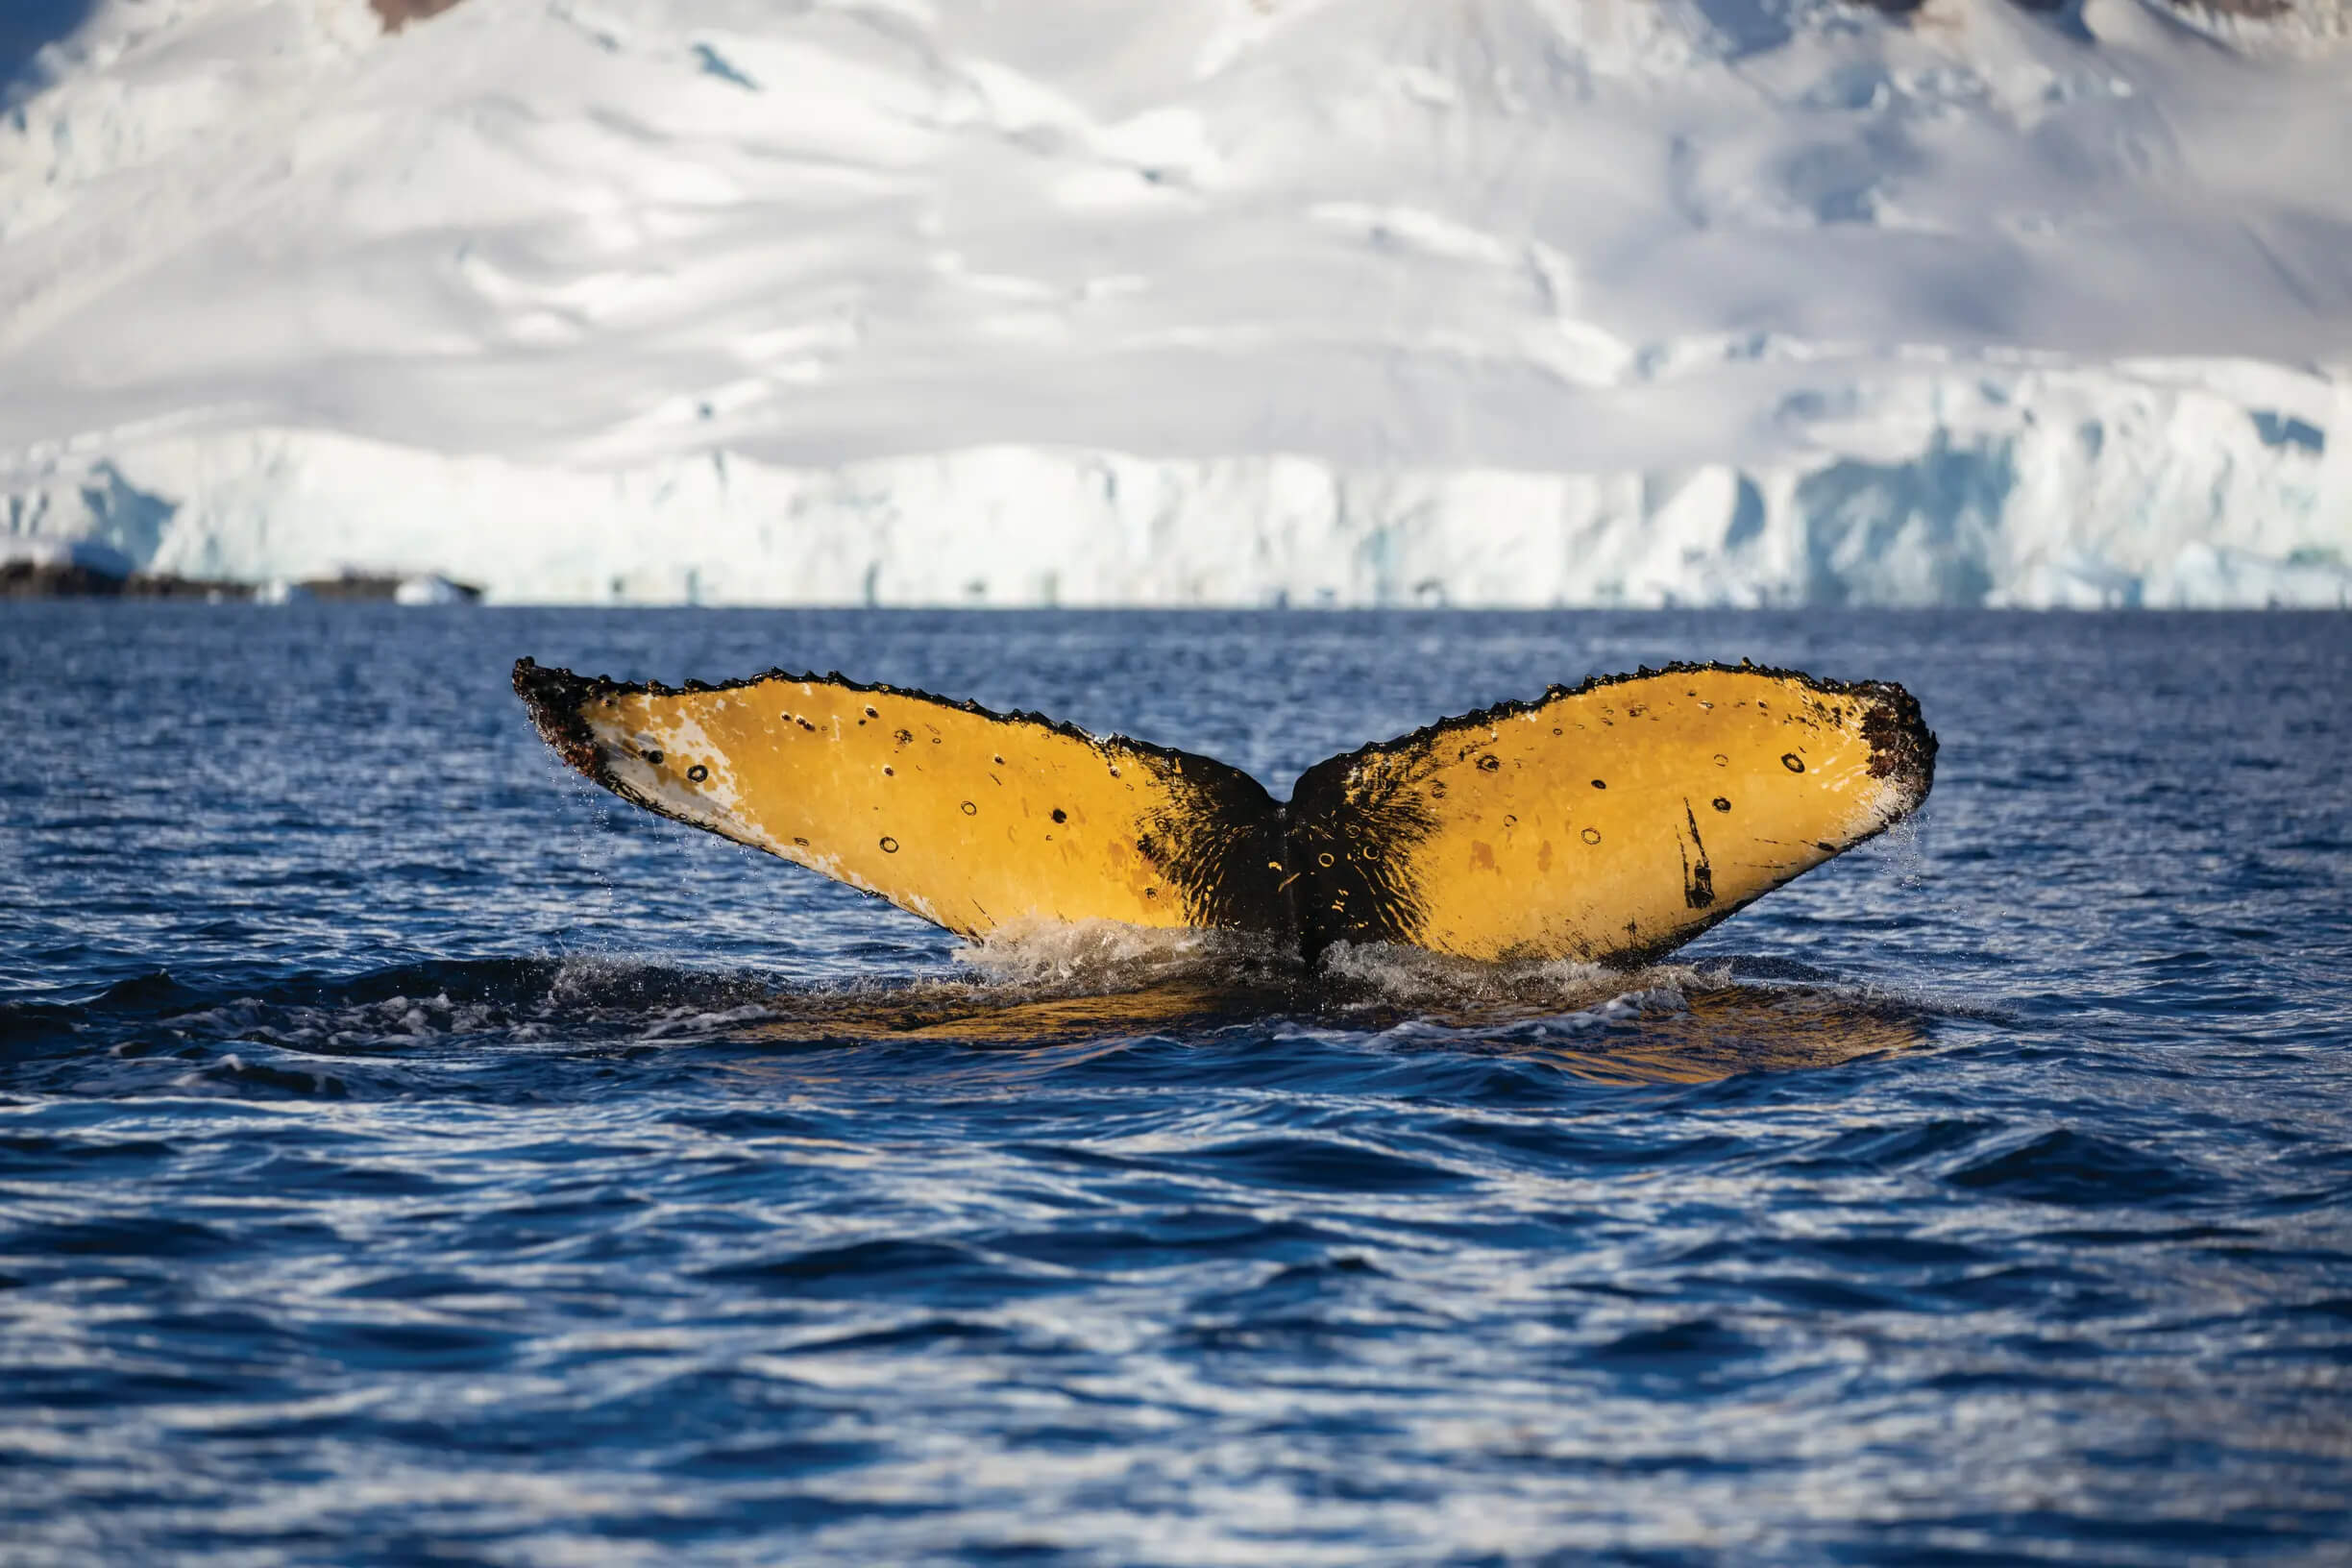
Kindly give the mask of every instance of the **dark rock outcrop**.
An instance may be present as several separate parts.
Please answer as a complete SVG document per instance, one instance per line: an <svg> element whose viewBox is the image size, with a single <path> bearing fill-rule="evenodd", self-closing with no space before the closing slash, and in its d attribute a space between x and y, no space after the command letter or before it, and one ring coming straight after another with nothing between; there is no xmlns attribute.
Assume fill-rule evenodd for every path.
<svg viewBox="0 0 2352 1568"><path fill-rule="evenodd" d="M398 33L407 22L425 20L453 8L460 0L370 0L371 9L378 14L386 33Z"/></svg>
<svg viewBox="0 0 2352 1568"><path fill-rule="evenodd" d="M199 600L209 601L239 600L252 599L256 591L252 583L186 578L168 574L134 573L124 576L76 560L15 560L0 562L0 599L105 598Z"/></svg>

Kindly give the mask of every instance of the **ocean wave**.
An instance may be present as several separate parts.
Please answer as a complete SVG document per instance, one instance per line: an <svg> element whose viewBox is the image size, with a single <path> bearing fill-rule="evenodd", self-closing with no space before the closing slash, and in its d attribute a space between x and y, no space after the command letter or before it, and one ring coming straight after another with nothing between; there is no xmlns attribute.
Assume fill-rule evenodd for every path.
<svg viewBox="0 0 2352 1568"><path fill-rule="evenodd" d="M1802 967L1717 958L1623 972L1571 963L1479 963L1386 946L1338 946L1311 969L1266 944L1226 933L1144 931L1104 923L1018 932L957 950L947 969L810 982L757 968L702 968L650 956L580 954L405 964L341 977L310 976L259 987L153 970L81 1001L0 999L0 1085L102 1094L150 1092L376 1098L449 1091L501 1095L555 1092L555 1061L904 1046L1040 1053L1043 1071L1154 1041L1183 1052L1282 1054L1307 1048L1352 1055L1508 1057L1597 1082L1697 1083L1750 1072L1826 1066L1926 1045L1937 1018L1961 1013L1916 997L1891 997Z"/></svg>

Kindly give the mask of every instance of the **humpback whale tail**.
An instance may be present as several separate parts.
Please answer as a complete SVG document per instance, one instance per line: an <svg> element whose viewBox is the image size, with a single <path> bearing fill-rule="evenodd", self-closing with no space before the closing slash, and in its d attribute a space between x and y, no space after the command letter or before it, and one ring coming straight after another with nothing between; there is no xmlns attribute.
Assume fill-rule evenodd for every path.
<svg viewBox="0 0 2352 1568"><path fill-rule="evenodd" d="M570 766L634 804L807 866L968 937L1034 923L1110 919L1155 927L1239 928L1293 944L1310 960L1335 943L1391 942L1478 960L1561 958L1619 966L1650 961L1915 810L1931 787L1936 745L1909 693L1887 683L1838 684L1785 671L1703 664L1603 678L1464 716L1315 764L1283 804L1241 771L1206 757L897 688L778 671L722 685L623 684L522 659L512 677L541 734Z"/></svg>

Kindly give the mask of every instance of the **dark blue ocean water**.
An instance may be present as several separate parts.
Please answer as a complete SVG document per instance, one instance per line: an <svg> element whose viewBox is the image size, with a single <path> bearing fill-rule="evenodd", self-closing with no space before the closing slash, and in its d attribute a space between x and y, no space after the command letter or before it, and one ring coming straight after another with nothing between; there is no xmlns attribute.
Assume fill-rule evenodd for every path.
<svg viewBox="0 0 2352 1568"><path fill-rule="evenodd" d="M2352 1514L2352 621L2341 616L848 614L460 611L90 604L0 608L0 1559L33 1561L1369 1563L2344 1560ZM1605 984L1552 970L1476 973L1361 954L1341 984L1292 991L1213 956L1037 948L975 966L912 917L593 794L545 753L505 684L517 654L616 675L726 678L780 663L918 686L1212 752L1286 787L1318 756L1550 683L1677 658L1737 657L1912 686L1944 747L1923 823L1812 873L1655 969Z"/></svg>

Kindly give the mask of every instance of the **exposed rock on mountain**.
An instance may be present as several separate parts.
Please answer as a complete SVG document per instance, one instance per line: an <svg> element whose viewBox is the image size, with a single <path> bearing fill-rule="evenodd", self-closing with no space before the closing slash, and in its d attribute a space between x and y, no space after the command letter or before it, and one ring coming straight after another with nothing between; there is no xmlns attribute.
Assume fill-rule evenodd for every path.
<svg viewBox="0 0 2352 1568"><path fill-rule="evenodd" d="M429 18L453 8L460 0L368 0L369 5L381 20L385 32L398 32L408 22Z"/></svg>

